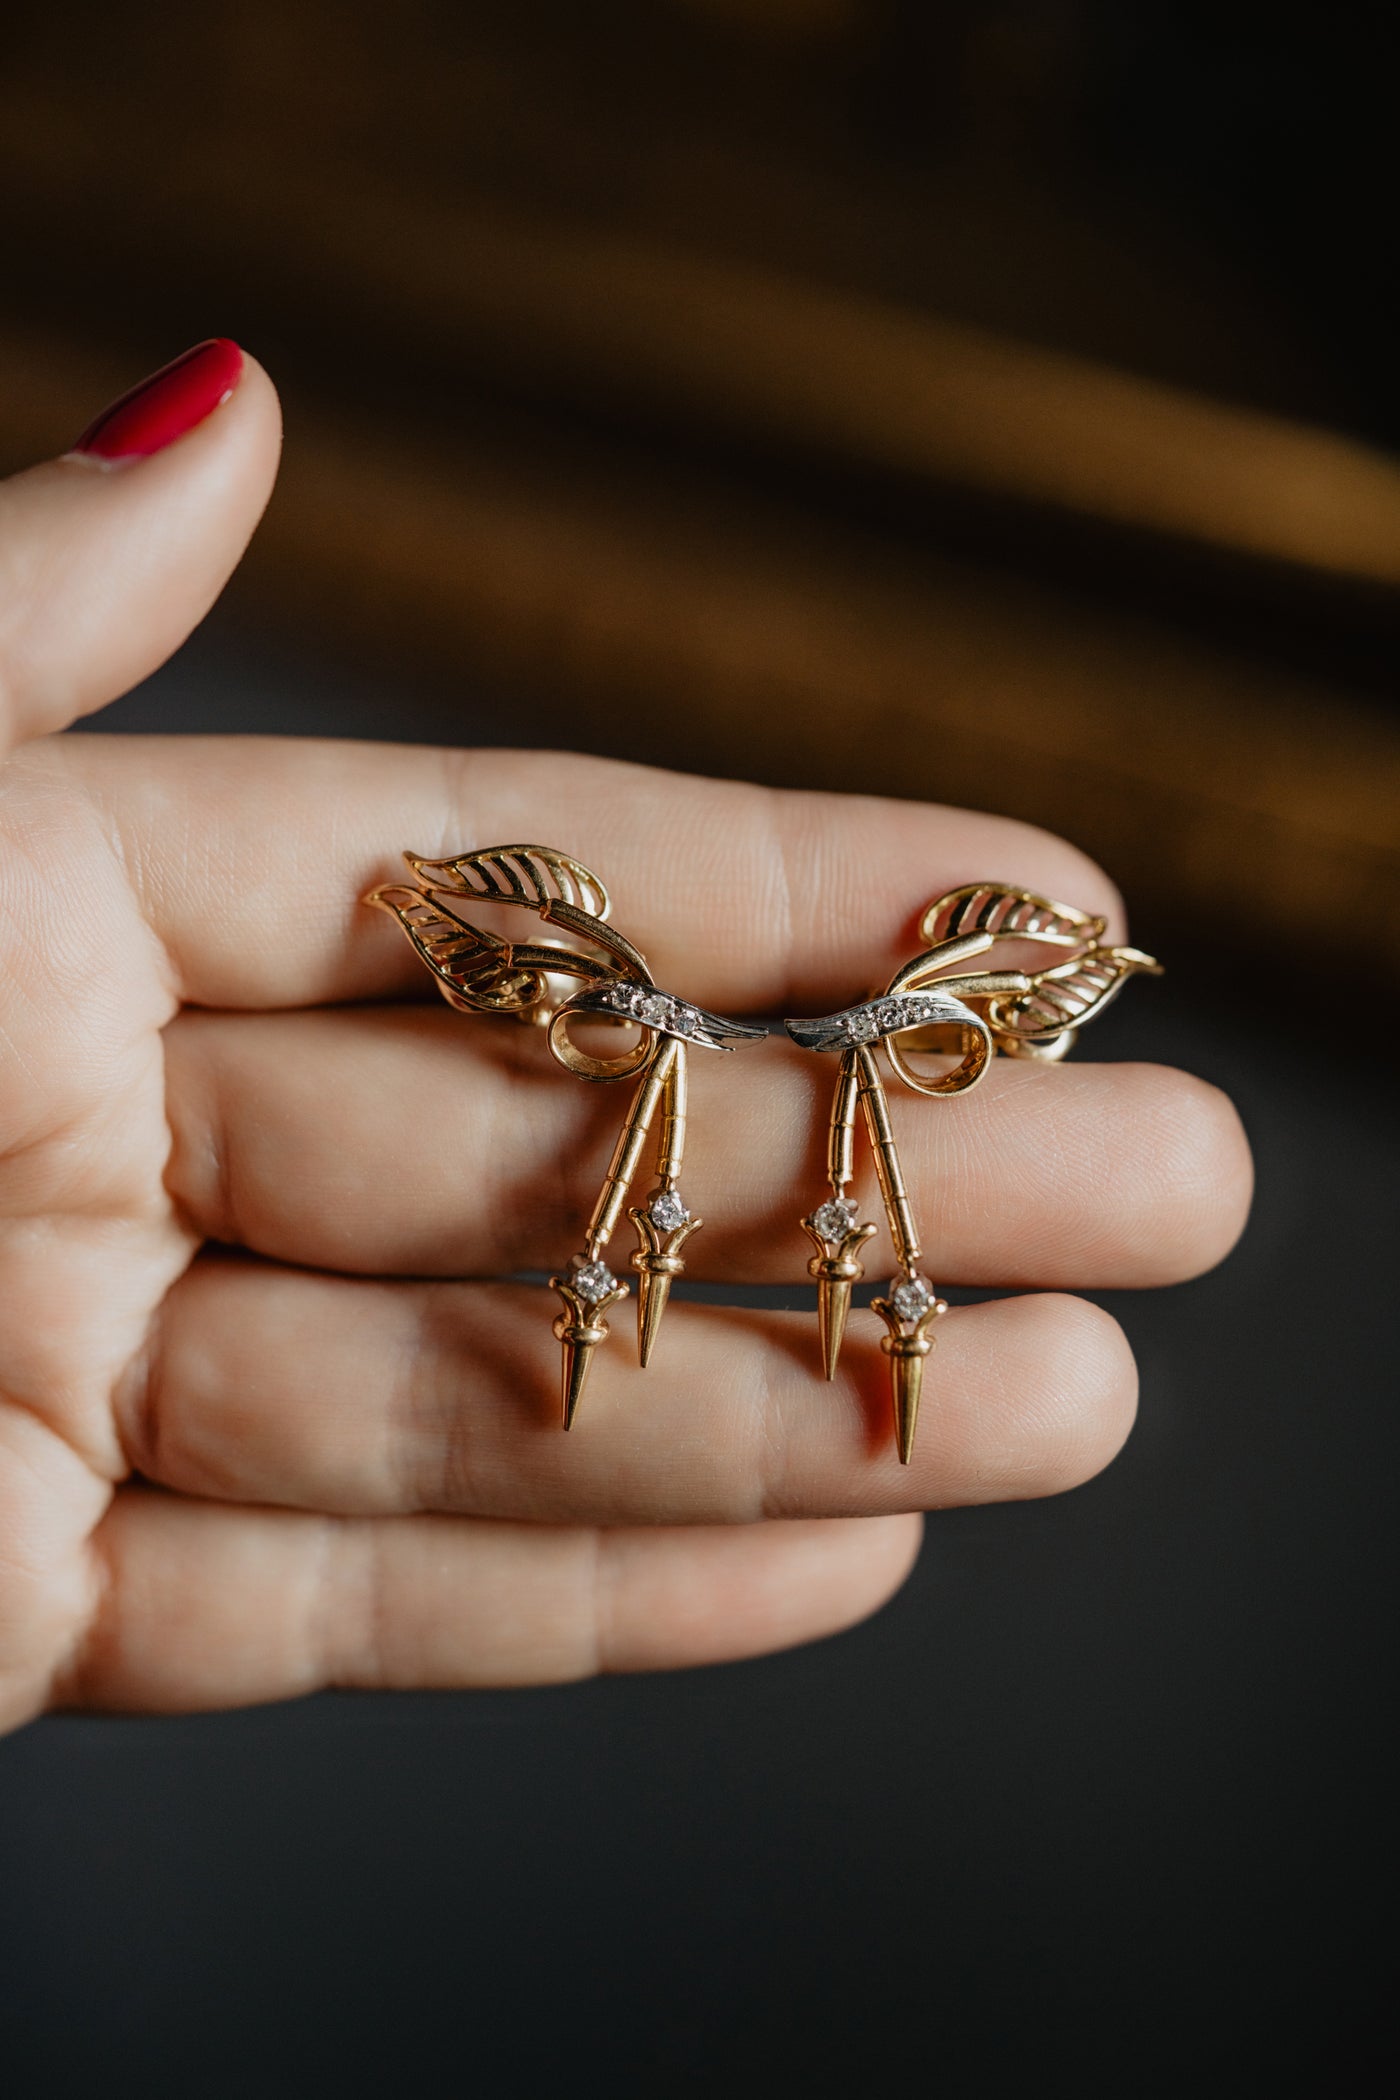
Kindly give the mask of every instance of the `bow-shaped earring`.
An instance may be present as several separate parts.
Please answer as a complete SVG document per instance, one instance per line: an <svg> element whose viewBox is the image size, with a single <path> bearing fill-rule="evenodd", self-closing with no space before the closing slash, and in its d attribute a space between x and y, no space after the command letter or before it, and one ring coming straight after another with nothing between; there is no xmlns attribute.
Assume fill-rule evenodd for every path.
<svg viewBox="0 0 1400 2100"><path fill-rule="evenodd" d="M918 1269L922 1250L890 1123L888 1103L874 1052L882 1043L893 1072L915 1092L945 1098L965 1092L986 1074L995 1052L1055 1062L1071 1050L1080 1027L1101 1012L1133 973L1161 974L1155 959L1133 948L1102 945L1107 921L1022 889L982 882L951 891L929 905L919 927L928 948L898 970L881 996L832 1016L786 1021L788 1034L803 1048L842 1054L829 1131L829 1197L801 1222L816 1250L807 1267L818 1286L819 1328L826 1377L835 1376L854 1284L865 1274L858 1252L878 1227L860 1222L857 1203L846 1191L854 1175L854 1136L858 1111L867 1127L899 1273L872 1308L886 1324L881 1346L890 1362L896 1442L901 1463L910 1463L925 1361L933 1346L932 1323L948 1309ZM959 967L1004 941L1072 951L1038 972L1007 970L955 975ZM960 1060L951 1070L918 1072L907 1053L952 1050Z"/></svg>
<svg viewBox="0 0 1400 2100"><path fill-rule="evenodd" d="M404 853L415 882L378 887L363 900L395 916L449 1004L463 1012L503 1015L545 1027L550 1052L565 1069L591 1082L610 1082L636 1076L639 1080L583 1240L567 1271L549 1280L565 1305L553 1328L563 1347L562 1404L564 1428L573 1425L594 1351L610 1332L602 1314L629 1293L601 1258L623 1210L659 1106L661 1111L655 1186L644 1205L627 1211L640 1240L630 1262L638 1277L638 1345L641 1364L649 1361L673 1279L685 1269L680 1249L703 1222L689 1213L677 1187L685 1146L688 1045L729 1051L735 1042L764 1039L766 1030L716 1016L658 989L642 954L608 923L611 902L602 881L570 856L536 844L495 847L438 861ZM471 923L463 910L481 905L521 907L581 945L511 942ZM619 1058L600 1058L583 1049L569 1033L574 1021L639 1027L639 1042ZM572 979L583 988L561 997L558 981Z"/></svg>

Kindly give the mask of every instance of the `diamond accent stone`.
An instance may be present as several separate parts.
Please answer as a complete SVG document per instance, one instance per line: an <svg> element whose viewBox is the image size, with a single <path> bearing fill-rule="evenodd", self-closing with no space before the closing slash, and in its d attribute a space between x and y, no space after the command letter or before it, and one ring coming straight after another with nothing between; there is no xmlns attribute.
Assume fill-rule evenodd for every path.
<svg viewBox="0 0 1400 2100"><path fill-rule="evenodd" d="M845 1024L845 1030L851 1040L859 1044L867 1043L875 1039L878 1032L875 1020L868 1012L862 1012L849 1017Z"/></svg>
<svg viewBox="0 0 1400 2100"><path fill-rule="evenodd" d="M676 1190L660 1190L653 1195L648 1206L650 1219L657 1229L664 1232L676 1229L688 1222L690 1214Z"/></svg>
<svg viewBox="0 0 1400 2100"><path fill-rule="evenodd" d="M616 1287L616 1278L603 1262L596 1260L580 1264L571 1278L573 1287L580 1299L592 1306L610 1294Z"/></svg>
<svg viewBox="0 0 1400 2100"><path fill-rule="evenodd" d="M925 1279L919 1275L905 1278L892 1284L888 1294L895 1311L903 1321L917 1321L934 1301L934 1293Z"/></svg>
<svg viewBox="0 0 1400 2100"><path fill-rule="evenodd" d="M660 994L643 994L634 999L633 1010L638 1019L651 1026L662 1026L670 1020L672 1012L671 1002Z"/></svg>
<svg viewBox="0 0 1400 2100"><path fill-rule="evenodd" d="M851 1198L839 1197L825 1202L813 1213L811 1222L818 1234L824 1239L838 1242L856 1224L858 1217L858 1206Z"/></svg>

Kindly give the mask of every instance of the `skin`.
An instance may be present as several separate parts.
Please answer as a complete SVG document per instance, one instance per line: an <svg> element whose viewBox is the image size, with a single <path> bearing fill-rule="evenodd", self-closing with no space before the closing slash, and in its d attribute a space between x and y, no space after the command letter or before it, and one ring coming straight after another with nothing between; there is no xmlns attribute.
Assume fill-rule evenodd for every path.
<svg viewBox="0 0 1400 2100"><path fill-rule="evenodd" d="M1171 1283L1219 1261L1245 1221L1251 1162L1230 1103L1193 1077L1149 1066L1003 1065L961 1104L892 1098L934 1278L1035 1289L943 1321L914 1465L894 1462L880 1356L853 1334L833 1386L814 1376L810 1318L672 1305L652 1369L636 1371L624 1307L571 1437L557 1429L552 1300L499 1276L565 1258L577 1243L621 1113L622 1091L565 1079L530 1032L449 1013L391 922L356 903L409 846L433 856L504 838L556 842L606 874L619 922L666 985L719 1012L829 1012L883 980L914 947L917 913L937 891L986 872L1124 917L1107 878L1070 845L1023 825L945 808L766 791L565 756L248 739L108 739L54 734L153 671L209 609L253 531L275 476L280 430L273 387L251 362L234 397L167 451L111 471L66 458L0 485L0 1298L0 1726L61 1706L181 1711L283 1697L325 1686L494 1686L722 1660L823 1636L878 1608L909 1571L927 1508L1055 1493L1088 1479L1118 1451L1134 1418L1135 1366L1117 1324L1069 1290ZM713 1279L801 1278L806 1250L795 1223L820 1192L830 1064L774 1042L746 1055L692 1057L690 1274Z"/></svg>

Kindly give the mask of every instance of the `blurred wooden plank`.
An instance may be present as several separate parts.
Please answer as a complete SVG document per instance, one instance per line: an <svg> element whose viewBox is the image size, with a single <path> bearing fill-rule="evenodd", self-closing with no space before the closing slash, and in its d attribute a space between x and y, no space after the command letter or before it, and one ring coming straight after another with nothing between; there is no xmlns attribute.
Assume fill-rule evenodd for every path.
<svg viewBox="0 0 1400 2100"><path fill-rule="evenodd" d="M1400 729L1344 692L1187 641L1163 626L953 562L915 557L800 513L546 458L416 453L299 411L280 489L242 579L247 603L323 636L328 648L402 649L531 699L510 735L745 777L970 802L1059 829L1098 854L1136 901L1286 954L1311 950L1394 974L1400 967ZM130 376L50 347L0 339L0 447L9 458L61 446L107 388Z"/></svg>
<svg viewBox="0 0 1400 2100"><path fill-rule="evenodd" d="M100 177L63 233L75 280L114 308L129 300L149 328L200 281L202 246L186 249L158 281L102 281L103 265L140 247L143 197L113 192L123 165L174 130L203 132L212 151L253 151L268 171L315 156L328 171L350 163L362 188L383 178L402 197L491 196L705 253L733 255L788 276L868 292L895 307L959 317L1018 340L1049 343L1198 392L1342 428L1354 400L1352 376L1328 369L1289 289L1221 251L1212 231L1165 222L1151 185L1120 182L1100 124L1109 83L1070 8L1035 9L1016 31L1005 10L923 9L907 0L840 0L845 22L803 32L763 34L749 0L483 0L453 12L430 0L403 0L391 11L346 0L244 0L238 10L171 10L159 0L135 0L76 40L61 9L36 17L0 58L12 120L28 109L26 155L70 164L90 156L94 101L108 112ZM219 239L217 290L240 301L251 288L235 245ZM285 321L301 320L295 280L272 317L285 370ZM747 14L749 28L721 21L715 7Z"/></svg>
<svg viewBox="0 0 1400 2100"><path fill-rule="evenodd" d="M196 251L233 285L251 266L296 282L303 307L392 316L397 337L430 342L437 361L458 357L466 373L492 367L543 393L672 417L686 428L837 459L910 480L947 485L1322 575L1392 588L1400 583L1400 465L1342 437L1196 398L1140 378L865 298L609 230L508 209L485 199L402 190L353 166L309 165L239 133L184 129L131 142L119 108L71 103L60 115L14 86L0 94L0 179L14 201L28 193L79 227L99 202L109 218L129 194L135 267L158 273Z"/></svg>

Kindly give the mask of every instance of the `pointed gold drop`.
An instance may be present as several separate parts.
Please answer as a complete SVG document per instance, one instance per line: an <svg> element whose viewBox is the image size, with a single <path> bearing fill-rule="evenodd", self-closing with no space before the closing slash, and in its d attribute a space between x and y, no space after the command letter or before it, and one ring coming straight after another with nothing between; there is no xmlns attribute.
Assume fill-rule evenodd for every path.
<svg viewBox="0 0 1400 2100"><path fill-rule="evenodd" d="M680 1208L680 1221L658 1225L652 1211L660 1196L652 1198L652 1206L631 1208L628 1213L637 1232L640 1244L630 1257L630 1264L638 1277L638 1352L640 1366L647 1367L654 1349L674 1278L684 1273L685 1263L679 1251L693 1233L701 1229L703 1221ZM673 1198L679 1208L679 1200L671 1190L660 1192Z"/></svg>
<svg viewBox="0 0 1400 2100"><path fill-rule="evenodd" d="M816 1283L819 1335L825 1378L835 1380L855 1283L865 1275L858 1251L876 1232L875 1224L858 1225L852 1222L843 1233L837 1225L824 1235L817 1220L823 1216L820 1210L801 1222L816 1251L808 1263L808 1273Z"/></svg>
<svg viewBox="0 0 1400 2100"><path fill-rule="evenodd" d="M649 1363L669 1297L672 1277L668 1271L658 1271L645 1266L639 1261L637 1265L639 1278L638 1287L638 1351L640 1364L644 1369Z"/></svg>
<svg viewBox="0 0 1400 2100"><path fill-rule="evenodd" d="M892 1354L890 1360L895 1432L900 1463L905 1466L910 1465L918 1417L925 1359L921 1354Z"/></svg>
<svg viewBox="0 0 1400 2100"><path fill-rule="evenodd" d="M894 1305L892 1298L877 1298L871 1307L884 1322L887 1330L879 1345L889 1361L895 1437L900 1463L907 1466L911 1461L922 1387L925 1361L935 1345L929 1329L947 1310L946 1302L934 1298L911 1326Z"/></svg>
<svg viewBox="0 0 1400 2100"><path fill-rule="evenodd" d="M820 1339L825 1375L828 1382L835 1379L850 1307L853 1285L850 1279L823 1277L818 1280L818 1315Z"/></svg>
<svg viewBox="0 0 1400 2100"><path fill-rule="evenodd" d="M569 1275L550 1278L550 1286L563 1298L565 1309L554 1318L553 1333L562 1346L561 1391L563 1428L568 1431L573 1425L585 1387L594 1351L610 1332L603 1315L606 1309L626 1296L628 1287L612 1278L592 1249L589 1260ZM580 1295L580 1283L590 1294Z"/></svg>
<svg viewBox="0 0 1400 2100"><path fill-rule="evenodd" d="M562 1345L562 1404L563 1426L566 1431L572 1428L587 1380L593 1352L598 1343L565 1340Z"/></svg>

